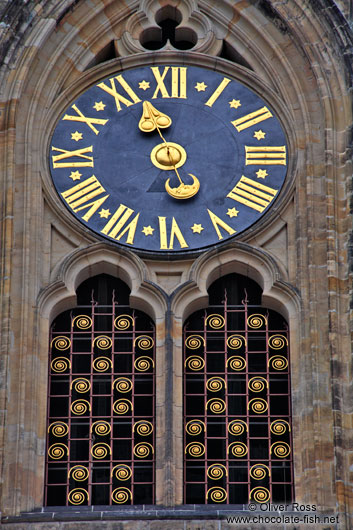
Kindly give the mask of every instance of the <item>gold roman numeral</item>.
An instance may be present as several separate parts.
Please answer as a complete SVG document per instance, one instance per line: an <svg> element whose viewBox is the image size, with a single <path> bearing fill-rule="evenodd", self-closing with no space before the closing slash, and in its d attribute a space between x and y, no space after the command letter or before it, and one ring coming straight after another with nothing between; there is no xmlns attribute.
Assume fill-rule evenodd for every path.
<svg viewBox="0 0 353 530"><path fill-rule="evenodd" d="M52 151L58 151L62 154L56 155L52 155L53 168L82 167L94 167L94 160L92 156L88 156L84 153L93 153L93 146L91 146L71 151L59 148L52 146ZM74 157L78 157L90 161L86 162L81 161L79 162L75 161L65 162L61 162L59 161Z"/></svg>
<svg viewBox="0 0 353 530"><path fill-rule="evenodd" d="M150 67L156 80L157 84L155 91L151 99L157 98L160 92L162 98L182 98L186 99L187 97L186 93L187 89L187 67L172 67L166 66L161 74L159 67ZM170 95L165 85L164 80L171 68L170 88L171 92Z"/></svg>
<svg viewBox="0 0 353 530"><path fill-rule="evenodd" d="M63 120L82 122L89 126L92 131L97 135L99 134L99 130L95 128L93 124L99 125L103 125L103 126L110 120L106 119L90 118L83 115L83 114L78 108L75 104L71 107L76 111L77 115L78 116L74 116L66 114L64 115Z"/></svg>
<svg viewBox="0 0 353 530"><path fill-rule="evenodd" d="M188 248L188 244L187 244L177 223L174 216L172 220L172 225L170 233L169 245L168 247L167 235L168 237L167 230L166 221L166 217L159 217L160 242L160 249L163 250L168 250L166 249L173 250L174 248L174 238L177 237L178 241L181 248Z"/></svg>
<svg viewBox="0 0 353 530"><path fill-rule="evenodd" d="M240 118L231 122L237 130L239 132L247 128L267 119L272 117L272 115L268 108L265 106L255 111Z"/></svg>
<svg viewBox="0 0 353 530"><path fill-rule="evenodd" d="M88 221L109 196L108 194L92 202L87 202L106 191L95 176L93 176L83 181L62 193L62 196L73 211L77 212L87 208L90 208L82 218L83 220Z"/></svg>
<svg viewBox="0 0 353 530"><path fill-rule="evenodd" d="M112 86L108 87L104 82L98 84L97 86L106 92L110 95L115 98L116 107L118 112L122 110L121 103L128 107L141 101L133 90L130 86L125 80L121 74L117 76L109 79L110 85ZM116 87L115 80L117 81L131 99L130 100L118 93Z"/></svg>
<svg viewBox="0 0 353 530"><path fill-rule="evenodd" d="M223 78L222 82L219 85L213 93L205 104L206 105L210 107L212 107L214 103L218 98L226 87L231 81L231 80L227 78Z"/></svg>
<svg viewBox="0 0 353 530"><path fill-rule="evenodd" d="M227 196L228 197L247 206L260 212L263 212L272 201L278 192L279 191L250 179L246 177L242 176L239 181L233 189Z"/></svg>
<svg viewBox="0 0 353 530"><path fill-rule="evenodd" d="M135 211L122 204L120 205L110 220L109 220L101 231L104 234L110 237L119 241L123 236L127 233L126 243L133 245L138 221L140 213L139 213L131 220L129 224L125 225L129 219L134 212Z"/></svg>
<svg viewBox="0 0 353 530"><path fill-rule="evenodd" d="M286 146L245 146L246 160L246 165L286 165Z"/></svg>
<svg viewBox="0 0 353 530"><path fill-rule="evenodd" d="M236 231L221 219L208 209L208 213L218 236L219 240L223 239L223 237L219 228L220 227L226 231L229 235L233 235Z"/></svg>

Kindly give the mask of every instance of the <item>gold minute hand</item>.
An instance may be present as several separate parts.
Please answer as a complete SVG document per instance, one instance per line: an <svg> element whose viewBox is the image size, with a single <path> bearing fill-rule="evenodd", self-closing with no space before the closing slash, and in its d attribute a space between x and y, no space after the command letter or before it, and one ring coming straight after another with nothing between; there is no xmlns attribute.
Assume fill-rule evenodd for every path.
<svg viewBox="0 0 353 530"><path fill-rule="evenodd" d="M181 184L184 184L180 176L175 164L179 161L178 159L174 160L170 147L168 143L163 136L159 128L167 128L171 125L172 121L170 117L158 110L148 101L143 101L143 111L142 116L139 123L139 127L141 131L146 132L152 132L157 129L159 135L163 141L165 145L170 167L173 168Z"/></svg>

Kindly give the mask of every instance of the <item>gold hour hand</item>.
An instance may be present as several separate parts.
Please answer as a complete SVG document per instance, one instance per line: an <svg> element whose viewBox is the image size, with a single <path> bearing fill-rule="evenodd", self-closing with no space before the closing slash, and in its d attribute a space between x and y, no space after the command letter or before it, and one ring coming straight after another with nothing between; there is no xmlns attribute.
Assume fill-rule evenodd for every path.
<svg viewBox="0 0 353 530"><path fill-rule="evenodd" d="M161 128L168 128L172 122L171 118L167 115L158 110L148 101L143 101L143 111L142 116L139 123L139 127L142 132L152 132L156 129Z"/></svg>
<svg viewBox="0 0 353 530"><path fill-rule="evenodd" d="M152 132L157 129L158 134L164 143L155 146L151 153L151 160L154 165L160 169L167 171L174 170L175 173L180 183L178 187L174 188L170 187L170 179L167 179L165 186L166 192L172 197L176 199L189 199L198 193L201 184L195 175L189 174L193 180L193 184L186 184L182 181L177 168L181 166L185 163L187 156L185 149L180 145L173 142L167 142L159 129L169 127L172 122L171 118L157 109L148 101L144 101L142 115L139 123L139 127L142 132Z"/></svg>

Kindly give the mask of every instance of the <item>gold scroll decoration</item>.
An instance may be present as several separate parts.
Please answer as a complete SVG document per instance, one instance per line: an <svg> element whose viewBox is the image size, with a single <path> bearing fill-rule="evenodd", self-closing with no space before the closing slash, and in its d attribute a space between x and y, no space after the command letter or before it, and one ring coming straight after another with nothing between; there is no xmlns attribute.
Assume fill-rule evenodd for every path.
<svg viewBox="0 0 353 530"><path fill-rule="evenodd" d="M251 409L252 411L257 414L261 414L267 411L268 407L268 404L264 399L260 398L254 398L249 401L248 405L248 409L252 408Z"/></svg>
<svg viewBox="0 0 353 530"><path fill-rule="evenodd" d="M119 464L113 467L111 475L113 478L114 472L115 474L116 479L123 481L130 479L132 475L132 471L130 467L128 465L124 464Z"/></svg>
<svg viewBox="0 0 353 530"><path fill-rule="evenodd" d="M210 500L209 499L213 502L218 503L225 502L227 499L227 493L225 489L221 487L213 487L208 490L206 496L206 500Z"/></svg>
<svg viewBox="0 0 353 530"><path fill-rule="evenodd" d="M199 442L190 442L185 448L185 454L187 454L195 458L200 457L205 453L205 445Z"/></svg>
<svg viewBox="0 0 353 530"><path fill-rule="evenodd" d="M103 436L107 435L111 432L111 428L110 424L106 421L102 420L98 420L98 421L93 422L91 428L91 432L95 431L94 432L95 434L99 436Z"/></svg>
<svg viewBox="0 0 353 530"><path fill-rule="evenodd" d="M140 420L134 424L133 429L134 433L136 429L136 432L141 436L146 436L150 435L153 431L153 424L150 422L146 420Z"/></svg>
<svg viewBox="0 0 353 530"><path fill-rule="evenodd" d="M264 390L266 388L268 388L268 383L266 379L260 376L256 376L252 378L251 378L248 383L248 388L253 392L260 392Z"/></svg>
<svg viewBox="0 0 353 530"><path fill-rule="evenodd" d="M151 349L154 345L154 342L152 338L146 335L142 335L142 336L137 337L134 342L135 347L137 347L142 350L147 350Z"/></svg>
<svg viewBox="0 0 353 530"><path fill-rule="evenodd" d="M66 371L70 368L71 370L71 361L68 359L64 357L58 357L51 362L51 368L53 372L58 373L62 373Z"/></svg>
<svg viewBox="0 0 353 530"><path fill-rule="evenodd" d="M51 432L51 434L57 437L62 437L67 435L69 430L69 429L67 424L63 422L58 421L50 424L48 428L48 432Z"/></svg>
<svg viewBox="0 0 353 530"><path fill-rule="evenodd" d="M289 431L291 430L288 421L280 419L273 421L270 426L270 429L273 434L277 435L281 435L285 433L288 428L288 432Z"/></svg>
<svg viewBox="0 0 353 530"><path fill-rule="evenodd" d="M126 314L122 314L115 318L114 323L115 328L119 330L119 331L123 331L127 330L134 324L134 320L131 316Z"/></svg>
<svg viewBox="0 0 353 530"><path fill-rule="evenodd" d="M278 371L286 369L288 365L288 361L287 360L284 356L278 355L271 357L268 362L268 365L272 365L271 366L274 370L278 370Z"/></svg>
<svg viewBox="0 0 353 530"><path fill-rule="evenodd" d="M185 339L185 346L190 349L195 350L193 349L198 349L203 346L205 345L205 341L203 337L200 335L191 335Z"/></svg>
<svg viewBox="0 0 353 530"><path fill-rule="evenodd" d="M69 470L68 477L80 482L87 480L89 477L89 472L88 468L82 465L78 465L74 466Z"/></svg>
<svg viewBox="0 0 353 530"><path fill-rule="evenodd" d="M112 368L112 360L106 357L98 357L94 359L93 363L93 367L95 371L100 372L105 372Z"/></svg>
<svg viewBox="0 0 353 530"><path fill-rule="evenodd" d="M71 389L75 388L73 389L79 393L84 393L88 392L91 388L91 386L90 381L85 378L81 377L73 380L71 384Z"/></svg>
<svg viewBox="0 0 353 530"><path fill-rule="evenodd" d="M75 488L69 492L68 499L69 503L73 505L80 505L84 503L84 502L88 502L89 498L89 494L85 489L81 488Z"/></svg>
<svg viewBox="0 0 353 530"><path fill-rule="evenodd" d="M122 393L127 393L131 391L133 386L132 382L130 379L123 377L118 377L120 378L115 379L113 383L113 387L117 392Z"/></svg>
<svg viewBox="0 0 353 530"><path fill-rule="evenodd" d="M81 415L85 414L89 411L91 410L91 406L89 402L87 400L83 399L79 399L72 402L71 407L70 407L73 414L77 415Z"/></svg>
<svg viewBox="0 0 353 530"><path fill-rule="evenodd" d="M151 444L147 442L142 442L135 445L133 451L134 455L139 458L148 458L152 452L153 455L154 451L152 444Z"/></svg>
<svg viewBox="0 0 353 530"><path fill-rule="evenodd" d="M228 425L228 430L230 434L237 436L244 434L244 430L248 431L248 427L246 423L243 420L237 419L231 421Z"/></svg>
<svg viewBox="0 0 353 530"><path fill-rule="evenodd" d="M217 392L223 389L223 388L226 389L226 381L222 378L217 376L211 378L207 380L206 386L209 391L213 392Z"/></svg>
<svg viewBox="0 0 353 530"><path fill-rule="evenodd" d="M276 350L281 349L286 346L288 346L288 342L287 338L283 335L274 335L269 338L268 343L269 347Z"/></svg>
<svg viewBox="0 0 353 530"><path fill-rule="evenodd" d="M100 335L95 338L93 342L93 345L99 349L103 350L110 349L112 346L112 339L109 337L105 335Z"/></svg>
<svg viewBox="0 0 353 530"><path fill-rule="evenodd" d="M206 410L209 409L212 413L216 414L220 414L224 412L226 408L226 405L225 401L219 398L211 398L213 399L208 400L206 404Z"/></svg>
<svg viewBox="0 0 353 530"><path fill-rule="evenodd" d="M228 358L226 363L226 367L231 369L235 371L239 371L243 370L246 366L246 361L243 357L237 356L233 356L229 358Z"/></svg>
<svg viewBox="0 0 353 530"><path fill-rule="evenodd" d="M206 319L206 324L211 327L211 329L217 330L223 328L225 323L225 320L223 316L218 314L210 314Z"/></svg>
<svg viewBox="0 0 353 530"><path fill-rule="evenodd" d="M193 371L198 371L203 369L205 365L205 362L203 358L199 356L191 356L186 359L185 363L185 367L186 367Z"/></svg>
<svg viewBox="0 0 353 530"><path fill-rule="evenodd" d="M68 448L65 444L61 443L56 443L51 445L48 449L48 453L49 457L55 460L58 460L64 457L65 455L68 456L69 452Z"/></svg>
<svg viewBox="0 0 353 530"><path fill-rule="evenodd" d="M268 489L264 487L254 487L250 492L250 499L254 501L259 504L266 503L270 500L270 493Z"/></svg>
<svg viewBox="0 0 353 530"><path fill-rule="evenodd" d="M124 487L121 487L114 489L111 495L111 497L114 503L119 504L124 504L130 500L130 502L132 498L132 494L130 490L130 489Z"/></svg>
<svg viewBox="0 0 353 530"><path fill-rule="evenodd" d="M271 473L269 467L264 464L254 464L250 469L250 477L254 479L255 480L260 480L265 479L266 475L271 476Z"/></svg>
<svg viewBox="0 0 353 530"><path fill-rule="evenodd" d="M291 450L289 445L285 442L283 442L279 441L272 444L270 448L270 454L274 453L275 456L279 458L285 458L290 455Z"/></svg>
<svg viewBox="0 0 353 530"><path fill-rule="evenodd" d="M136 370L139 371L143 372L147 371L153 367L154 369L154 362L151 358L144 356L135 360L134 365Z"/></svg>
<svg viewBox="0 0 353 530"><path fill-rule="evenodd" d="M222 479L224 475L228 477L228 473L226 468L223 464L215 463L210 466L207 470L207 475L210 479L217 480Z"/></svg>
<svg viewBox="0 0 353 530"><path fill-rule="evenodd" d="M204 422L202 420L197 419L188 421L185 427L187 434L194 436L196 436L202 434L202 432L205 432L206 427Z"/></svg>
<svg viewBox="0 0 353 530"><path fill-rule="evenodd" d="M51 342L51 347L56 349L60 351L64 351L70 348L71 344L71 340L67 337L63 336L56 336Z"/></svg>
<svg viewBox="0 0 353 530"><path fill-rule="evenodd" d="M133 406L131 401L127 399L119 399L115 401L113 405L113 409L115 413L120 415L127 414L128 412L133 410Z"/></svg>
<svg viewBox="0 0 353 530"><path fill-rule="evenodd" d="M81 330L86 330L91 328L92 326L92 320L93 319L88 316L84 315L78 315L73 319L72 324L73 328L75 326Z"/></svg>
<svg viewBox="0 0 353 530"><path fill-rule="evenodd" d="M267 325L267 318L260 314L254 314L250 316L249 316L247 320L248 326L249 328L254 329L259 329L263 327L265 325Z"/></svg>
<svg viewBox="0 0 353 530"><path fill-rule="evenodd" d="M244 337L240 335L230 335L227 340L227 344L230 349L235 349L233 350L239 349L243 346L246 346L246 341Z"/></svg>
<svg viewBox="0 0 353 530"><path fill-rule="evenodd" d="M248 453L248 449L246 445L242 442L236 441L238 442L232 442L228 447L228 454L231 452L232 455L238 458L240 458L244 457Z"/></svg>
<svg viewBox="0 0 353 530"><path fill-rule="evenodd" d="M109 455L111 455L111 449L109 445L106 443L100 442L95 444L94 444L91 449L91 453L94 458L99 459L103 459L107 457Z"/></svg>

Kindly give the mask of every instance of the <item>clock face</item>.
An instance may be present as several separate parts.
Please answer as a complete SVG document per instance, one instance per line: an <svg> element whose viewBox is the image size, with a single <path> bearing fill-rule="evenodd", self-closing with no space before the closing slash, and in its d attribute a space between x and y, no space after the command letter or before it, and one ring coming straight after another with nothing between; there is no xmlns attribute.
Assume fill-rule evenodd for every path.
<svg viewBox="0 0 353 530"><path fill-rule="evenodd" d="M275 202L285 179L287 167L287 150L285 133L272 108L250 89L229 77L204 68L189 66L162 65L141 67L124 71L103 80L86 90L75 102L71 103L57 124L51 140L49 158L51 175L59 196L71 214L97 234L129 248L157 253L177 253L202 249L233 238L258 221Z"/></svg>

